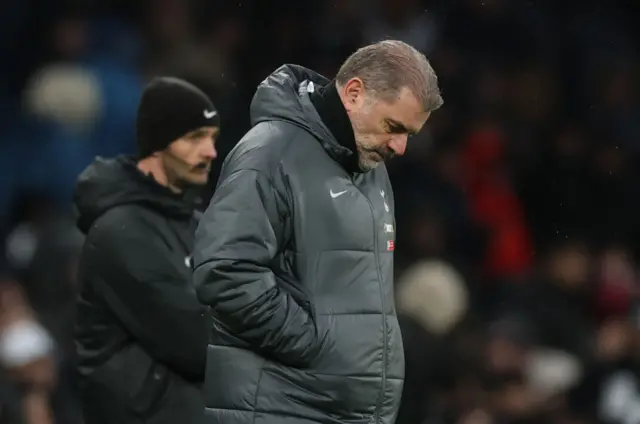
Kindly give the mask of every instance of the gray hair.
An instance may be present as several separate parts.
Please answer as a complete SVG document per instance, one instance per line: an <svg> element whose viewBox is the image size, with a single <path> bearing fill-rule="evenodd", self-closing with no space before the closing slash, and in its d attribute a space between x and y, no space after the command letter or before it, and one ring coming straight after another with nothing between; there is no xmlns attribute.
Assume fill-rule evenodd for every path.
<svg viewBox="0 0 640 424"><path fill-rule="evenodd" d="M378 98L391 99L398 95L399 91L405 87L413 93L423 106L425 112L431 112L442 106L443 100L438 87L438 80L435 72L425 56L409 44L395 40L385 40L359 49L346 59L336 75L336 83L342 87L352 78L360 78L367 89L372 91Z"/></svg>

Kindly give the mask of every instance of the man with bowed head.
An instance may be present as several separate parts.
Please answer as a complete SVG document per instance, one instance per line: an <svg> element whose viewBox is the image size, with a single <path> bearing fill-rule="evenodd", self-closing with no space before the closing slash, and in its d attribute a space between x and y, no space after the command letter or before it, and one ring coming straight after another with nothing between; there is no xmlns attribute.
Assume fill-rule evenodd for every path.
<svg viewBox="0 0 640 424"><path fill-rule="evenodd" d="M213 424L393 423L398 410L404 375L403 347L393 299L393 251L396 245L393 194L384 162L405 152L409 136L420 131L432 112L442 106L436 75L424 55L401 41L384 41L358 49L345 61L333 81L298 65L283 65L260 84L251 104L252 128L227 157L213 198L197 229L194 253L194 279L200 302L211 306L214 324L208 350L205 377L206 422Z"/></svg>

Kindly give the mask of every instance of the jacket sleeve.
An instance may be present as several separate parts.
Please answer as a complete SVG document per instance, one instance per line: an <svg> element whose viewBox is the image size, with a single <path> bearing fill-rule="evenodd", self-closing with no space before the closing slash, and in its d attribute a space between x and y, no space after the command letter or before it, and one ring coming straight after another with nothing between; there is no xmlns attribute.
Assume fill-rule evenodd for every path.
<svg viewBox="0 0 640 424"><path fill-rule="evenodd" d="M319 353L323 342L309 308L305 308L292 297L290 290L284 289L286 283L272 272L269 265L283 244L283 227L286 216L285 197L275 187L272 180L261 172L253 170L242 170L234 172L221 182L196 232L195 263L194 280L201 302L211 306L215 318L237 337L248 344L257 352L293 367L307 367Z"/></svg>
<svg viewBox="0 0 640 424"><path fill-rule="evenodd" d="M87 264L95 269L90 272L101 277L93 280L97 294L104 300L108 308L146 351L157 360L167 365L185 377L197 381L203 381L210 319L204 306L199 303L192 284L179 267L185 267L184 259L179 262L159 238L157 234L143 223L117 222L99 229L90 247L91 260Z"/></svg>

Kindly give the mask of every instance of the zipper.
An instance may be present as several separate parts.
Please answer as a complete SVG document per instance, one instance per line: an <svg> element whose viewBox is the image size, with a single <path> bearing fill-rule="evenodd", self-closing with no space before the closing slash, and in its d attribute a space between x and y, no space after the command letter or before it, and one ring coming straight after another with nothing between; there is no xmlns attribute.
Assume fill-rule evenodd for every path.
<svg viewBox="0 0 640 424"><path fill-rule="evenodd" d="M375 210L372 203L366 194L360 190L368 203L372 214L374 237L374 253L376 264L376 268L378 276L378 284L381 298L382 316L383 331L384 335L383 339L384 341L382 373L382 382L379 396L374 414L374 423L377 424L380 422L380 412L382 405L386 383L386 370L388 358L388 346L386 314L386 306L382 278L379 255L378 228L377 230Z"/></svg>

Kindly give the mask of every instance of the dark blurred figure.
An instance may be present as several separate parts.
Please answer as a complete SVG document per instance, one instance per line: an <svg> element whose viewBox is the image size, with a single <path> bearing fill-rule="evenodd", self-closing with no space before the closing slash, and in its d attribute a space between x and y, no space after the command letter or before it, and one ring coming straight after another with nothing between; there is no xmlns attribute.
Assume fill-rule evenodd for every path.
<svg viewBox="0 0 640 424"><path fill-rule="evenodd" d="M0 283L0 361L1 369L0 384L2 395L0 407L0 422L10 424L51 424L55 422L52 406L52 394L56 387L57 379L54 341L43 327L38 323L19 285L3 276Z"/></svg>
<svg viewBox="0 0 640 424"><path fill-rule="evenodd" d="M593 365L580 383L569 395L570 406L576 415L594 420L593 422L605 424L627 424L640 422L638 416L640 408L640 388L639 333L637 319L637 312L628 318L623 317L609 319L600 326L597 336L597 362Z"/></svg>
<svg viewBox="0 0 640 424"><path fill-rule="evenodd" d="M588 360L593 350L591 331L594 320L588 317L595 311L594 286L593 282L594 272L591 253L586 245L578 241L571 241L563 243L559 243L545 256L541 258L540 271L529 280L512 289L513 298L506 299L504 308L521 311L534 326L540 343L545 346L559 349L578 356L584 360Z"/></svg>
<svg viewBox="0 0 640 424"><path fill-rule="evenodd" d="M468 313L468 293L465 282L460 274L450 264L440 261L430 260L417 263L405 271L398 281L396 297L405 355L405 380L396 424L422 423L425 419L434 418L442 407L438 393L446 383L450 367L457 366L456 359L449 356L452 346L452 333Z"/></svg>
<svg viewBox="0 0 640 424"><path fill-rule="evenodd" d="M75 423L79 422L79 408L75 386L75 370L73 338L73 324L76 295L76 263L82 241L81 235L67 216L56 209L54 204L49 197L42 193L24 193L17 203L20 207L16 225L11 226L5 239L4 254L12 273L18 280L35 317L45 328L55 342L56 346L54 357L58 376L58 383L53 393L53 406L56 422Z"/></svg>

